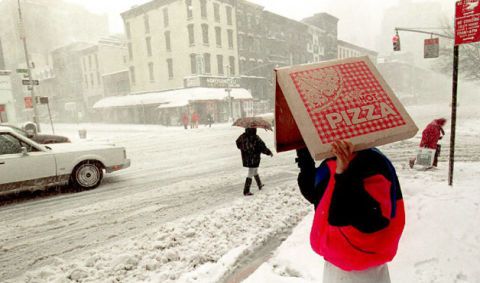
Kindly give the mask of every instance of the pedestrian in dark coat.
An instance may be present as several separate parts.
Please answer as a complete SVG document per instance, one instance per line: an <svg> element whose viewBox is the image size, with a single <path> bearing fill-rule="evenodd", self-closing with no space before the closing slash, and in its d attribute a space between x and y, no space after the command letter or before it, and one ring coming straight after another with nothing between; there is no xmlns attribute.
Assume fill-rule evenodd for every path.
<svg viewBox="0 0 480 283"><path fill-rule="evenodd" d="M445 134L443 127L444 127L447 121L444 117L433 121L429 124L427 126L422 133L422 139L420 144L420 148L427 148L435 150L435 155L433 165L436 168L438 164L438 159L440 155L441 151L441 145L438 144L439 140L441 140ZM410 160L410 167L414 166L416 159L414 158Z"/></svg>
<svg viewBox="0 0 480 283"><path fill-rule="evenodd" d="M212 114L208 113L210 114L207 114L207 124L211 129L211 127L214 122L214 120Z"/></svg>
<svg viewBox="0 0 480 283"><path fill-rule="evenodd" d="M260 137L257 134L257 130L254 128L247 128L244 133L236 140L237 148L241 150L242 161L244 167L249 168L248 175L245 182L244 191L244 196L249 196L253 195L250 191L251 185L254 177L260 191L264 186L262 183L258 173L258 168L260 164L261 158L261 154L269 155L269 156L273 157L273 153L267 147Z"/></svg>

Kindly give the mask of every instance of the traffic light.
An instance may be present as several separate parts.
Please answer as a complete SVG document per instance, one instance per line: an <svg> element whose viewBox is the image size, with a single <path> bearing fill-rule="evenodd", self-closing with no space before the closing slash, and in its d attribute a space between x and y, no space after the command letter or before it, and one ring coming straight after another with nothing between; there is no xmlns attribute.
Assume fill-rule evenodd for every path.
<svg viewBox="0 0 480 283"><path fill-rule="evenodd" d="M396 51L401 51L401 45L400 38L398 34L398 33L393 37L392 42L393 40L393 50Z"/></svg>

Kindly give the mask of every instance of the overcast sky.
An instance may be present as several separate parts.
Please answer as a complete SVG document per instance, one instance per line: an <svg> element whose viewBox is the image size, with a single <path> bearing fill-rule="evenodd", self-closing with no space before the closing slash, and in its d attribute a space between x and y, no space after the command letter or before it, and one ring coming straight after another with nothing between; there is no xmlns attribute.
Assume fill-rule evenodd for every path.
<svg viewBox="0 0 480 283"><path fill-rule="evenodd" d="M383 17L383 13L384 9L396 5L400 1L410 1L408 0L293 0L249 0L265 7L266 9L287 17L299 20L318 12L328 12L340 18L339 27L339 38L373 49L377 46L376 40L380 32L380 27ZM67 0L83 5L92 11L99 13L108 13L110 21L110 27L112 32L123 32L123 25L119 14L124 11L128 10L131 6L144 3L149 1L143 0ZM446 11L450 5L452 8L456 0L432 0L441 2ZM413 0L414 2L423 0Z"/></svg>

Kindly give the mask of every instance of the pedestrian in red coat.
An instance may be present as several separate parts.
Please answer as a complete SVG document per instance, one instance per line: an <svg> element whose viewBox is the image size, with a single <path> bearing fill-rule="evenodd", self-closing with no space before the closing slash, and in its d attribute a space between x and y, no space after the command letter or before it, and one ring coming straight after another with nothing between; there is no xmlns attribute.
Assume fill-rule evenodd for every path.
<svg viewBox="0 0 480 283"><path fill-rule="evenodd" d="M184 113L182 117L182 123L184 126L185 130L189 129L188 128L189 121L189 117L188 117L187 113Z"/></svg>
<svg viewBox="0 0 480 283"><path fill-rule="evenodd" d="M440 156L441 146L437 143L444 137L445 133L443 129L447 121L444 117L433 121L429 124L427 126L424 130L422 134L422 139L420 145L421 148L427 148L436 150L435 155L433 166L437 168L438 162L438 157ZM415 158L410 160L410 168L414 165L416 160Z"/></svg>
<svg viewBox="0 0 480 283"><path fill-rule="evenodd" d="M199 120L200 122L200 117L198 113L196 112L195 111L192 115L191 120L191 125L192 123L191 127L194 128L198 128Z"/></svg>

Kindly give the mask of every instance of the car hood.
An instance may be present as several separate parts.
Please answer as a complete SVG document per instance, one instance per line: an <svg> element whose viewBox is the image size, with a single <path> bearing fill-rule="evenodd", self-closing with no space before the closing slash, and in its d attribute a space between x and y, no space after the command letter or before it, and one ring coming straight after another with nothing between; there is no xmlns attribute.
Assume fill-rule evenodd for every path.
<svg viewBox="0 0 480 283"><path fill-rule="evenodd" d="M83 151L98 150L119 149L123 147L116 146L113 144L88 143L66 143L64 144L50 144L46 146L51 149L54 152L66 152Z"/></svg>

